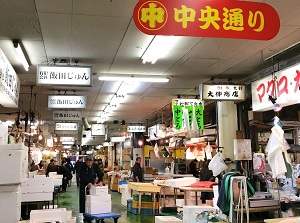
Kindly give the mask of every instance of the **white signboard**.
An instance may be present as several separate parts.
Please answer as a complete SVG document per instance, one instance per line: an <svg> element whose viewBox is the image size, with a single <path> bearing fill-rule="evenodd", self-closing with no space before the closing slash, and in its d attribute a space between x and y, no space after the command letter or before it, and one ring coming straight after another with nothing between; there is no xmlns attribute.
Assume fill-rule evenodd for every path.
<svg viewBox="0 0 300 223"><path fill-rule="evenodd" d="M60 137L60 142L74 142L75 141L75 137Z"/></svg>
<svg viewBox="0 0 300 223"><path fill-rule="evenodd" d="M82 120L82 111L66 110L54 110L53 113L53 120L70 121L78 121Z"/></svg>
<svg viewBox="0 0 300 223"><path fill-rule="evenodd" d="M92 68L90 67L72 66L67 66L45 65L38 65L37 74L37 85L53 85L76 86L91 86L92 84Z"/></svg>
<svg viewBox="0 0 300 223"><path fill-rule="evenodd" d="M91 127L91 132L92 136L104 136L105 134L105 125L101 124L92 124Z"/></svg>
<svg viewBox="0 0 300 223"><path fill-rule="evenodd" d="M177 99L173 99L172 102L175 105L181 105L181 107L190 106L204 106L204 104L202 100L196 99L185 99L175 98Z"/></svg>
<svg viewBox="0 0 300 223"><path fill-rule="evenodd" d="M118 142L124 142L125 141L125 137L124 136L122 137L111 137L110 140L111 143Z"/></svg>
<svg viewBox="0 0 300 223"><path fill-rule="evenodd" d="M148 128L148 135L150 140L157 140L159 138L164 138L166 134L166 128L164 124L158 124L153 126L152 126Z"/></svg>
<svg viewBox="0 0 300 223"><path fill-rule="evenodd" d="M64 130L73 131L77 131L78 129L78 124L76 123L56 123L55 128L55 130Z"/></svg>
<svg viewBox="0 0 300 223"><path fill-rule="evenodd" d="M300 92L299 88L300 82L300 64L296 65L281 71L275 72L276 79L274 83L272 75L269 76L260 80L256 81L251 84L252 96L252 107L253 111L265 111L273 109L274 107L273 103L269 99L269 95L275 97L275 88L276 90L276 94L277 98L276 102L282 106L286 106L296 104L300 102Z"/></svg>
<svg viewBox="0 0 300 223"><path fill-rule="evenodd" d="M146 132L146 127L144 126L136 126L132 125L134 126L127 126L127 132L132 132L130 133L135 132Z"/></svg>
<svg viewBox="0 0 300 223"><path fill-rule="evenodd" d="M86 96L82 95L48 95L48 108L59 108L70 109L68 108L77 109L85 109L86 107Z"/></svg>
<svg viewBox="0 0 300 223"><path fill-rule="evenodd" d="M19 96L20 86L20 81L16 73L10 63L1 49L0 50L0 104L5 107L9 107L16 108L18 107Z"/></svg>
<svg viewBox="0 0 300 223"><path fill-rule="evenodd" d="M224 100L231 101L238 101L245 100L245 89L246 89L245 85L222 84L201 84L199 85L200 99L203 100L211 100L226 101Z"/></svg>

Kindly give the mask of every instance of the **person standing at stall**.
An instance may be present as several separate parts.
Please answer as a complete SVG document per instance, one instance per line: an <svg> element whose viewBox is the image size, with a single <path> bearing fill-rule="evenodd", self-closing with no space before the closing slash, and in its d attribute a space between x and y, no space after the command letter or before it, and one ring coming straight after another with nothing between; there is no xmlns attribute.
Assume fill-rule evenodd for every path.
<svg viewBox="0 0 300 223"><path fill-rule="evenodd" d="M93 185L93 184L98 183L98 186L103 186L102 181L102 177L100 180L99 177L95 171L93 164L93 160L91 157L87 157L85 163L82 164L80 168L80 180L79 203L80 213L85 213L85 195L88 194L90 189ZM98 182L96 182L96 178L98 177Z"/></svg>
<svg viewBox="0 0 300 223"><path fill-rule="evenodd" d="M193 175L194 177L198 178L199 176L198 161L196 158L189 164L189 173Z"/></svg>
<svg viewBox="0 0 300 223"><path fill-rule="evenodd" d="M137 157L136 160L136 161L132 169L133 176L133 180L136 182L144 182L144 176L143 171L141 165L141 157Z"/></svg>
<svg viewBox="0 0 300 223"><path fill-rule="evenodd" d="M200 171L200 177L199 175L200 181L210 181L214 182L215 180L215 176L214 178L212 170L209 170L208 166L210 161L209 160L205 160L204 162L204 166L203 167ZM206 202L206 200L212 200L214 196L212 192L201 192L201 198L202 204L205 204Z"/></svg>

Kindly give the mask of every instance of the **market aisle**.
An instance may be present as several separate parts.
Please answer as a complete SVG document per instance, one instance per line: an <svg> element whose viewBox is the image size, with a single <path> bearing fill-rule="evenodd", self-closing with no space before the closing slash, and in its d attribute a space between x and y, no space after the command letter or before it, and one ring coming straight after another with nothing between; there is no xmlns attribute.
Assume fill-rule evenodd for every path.
<svg viewBox="0 0 300 223"><path fill-rule="evenodd" d="M122 215L120 219L119 218L118 223L154 223L154 217L152 216L144 216L136 215L129 213L127 213L127 208L122 205L121 204L121 196L122 195L117 192L113 192L109 190L109 192L112 196L112 211L116 213L118 213ZM77 185L71 185L73 186L67 188L67 192L63 193L61 193L59 199L60 207L67 208L67 210L72 210L73 214L73 216L77 217L79 212L79 204L78 206L79 198L79 191L76 186ZM109 223L114 221L111 219L109 220L105 220L105 222Z"/></svg>

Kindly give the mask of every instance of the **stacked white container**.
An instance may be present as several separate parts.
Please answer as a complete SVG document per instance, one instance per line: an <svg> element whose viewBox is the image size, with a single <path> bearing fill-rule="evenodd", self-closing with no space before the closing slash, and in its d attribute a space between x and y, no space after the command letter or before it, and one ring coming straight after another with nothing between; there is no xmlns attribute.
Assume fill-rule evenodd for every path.
<svg viewBox="0 0 300 223"><path fill-rule="evenodd" d="M21 183L25 181L28 174L28 148L20 144L2 144L0 147L0 163L3 168L0 172L0 210L1 222L8 222L15 223L19 222L21 214L21 196L20 187Z"/></svg>
<svg viewBox="0 0 300 223"><path fill-rule="evenodd" d="M90 190L90 195L87 195L86 198L85 206L86 210L86 213L93 214L110 213L111 211L111 196L112 195L108 194L108 186L102 186L104 187L97 186L93 186Z"/></svg>

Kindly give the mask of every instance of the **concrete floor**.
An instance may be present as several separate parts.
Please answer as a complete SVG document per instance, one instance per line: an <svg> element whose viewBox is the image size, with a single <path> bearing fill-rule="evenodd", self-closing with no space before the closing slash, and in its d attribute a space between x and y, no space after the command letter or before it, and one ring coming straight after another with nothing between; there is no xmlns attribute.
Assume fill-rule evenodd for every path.
<svg viewBox="0 0 300 223"><path fill-rule="evenodd" d="M121 204L121 196L122 195L117 192L113 192L109 190L109 192L112 196L112 212L116 213L121 214L121 218L119 218L118 223L154 223L155 221L154 216L149 216L135 215L127 212L127 208L122 205ZM63 193L60 193L59 198L59 206L67 209L68 210L72 210L73 214L73 216L77 217L79 212L79 189L77 189L76 185L72 185L72 186L67 188L67 192ZM104 221L107 223L113 223L113 219L108 219Z"/></svg>

